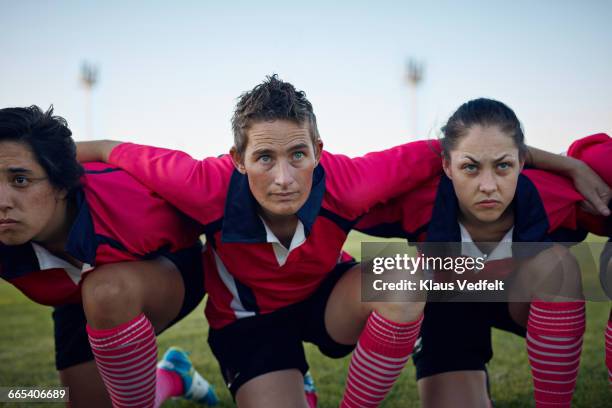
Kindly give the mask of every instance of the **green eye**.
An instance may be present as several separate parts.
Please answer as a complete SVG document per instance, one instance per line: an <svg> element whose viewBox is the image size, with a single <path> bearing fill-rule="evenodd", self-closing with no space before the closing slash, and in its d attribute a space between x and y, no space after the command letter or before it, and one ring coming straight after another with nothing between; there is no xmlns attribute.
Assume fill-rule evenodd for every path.
<svg viewBox="0 0 612 408"><path fill-rule="evenodd" d="M467 164L462 168L468 173L473 173L477 171L478 169L477 165L473 164Z"/></svg>
<svg viewBox="0 0 612 408"><path fill-rule="evenodd" d="M300 160L304 158L305 156L303 152L294 152L293 156L295 160Z"/></svg>
<svg viewBox="0 0 612 408"><path fill-rule="evenodd" d="M502 170L506 170L510 168L510 164L508 163L499 163L498 166L499 169Z"/></svg>

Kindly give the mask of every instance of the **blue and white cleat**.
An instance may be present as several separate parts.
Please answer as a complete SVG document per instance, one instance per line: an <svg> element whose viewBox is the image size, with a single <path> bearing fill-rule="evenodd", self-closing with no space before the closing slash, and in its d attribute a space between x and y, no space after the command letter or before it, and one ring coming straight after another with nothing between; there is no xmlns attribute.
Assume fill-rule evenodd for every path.
<svg viewBox="0 0 612 408"><path fill-rule="evenodd" d="M158 364L158 367L178 374L182 380L184 388L183 398L202 404L212 406L216 405L219 401L213 386L198 373L194 368L189 358L188 353L177 347L170 347L166 352Z"/></svg>

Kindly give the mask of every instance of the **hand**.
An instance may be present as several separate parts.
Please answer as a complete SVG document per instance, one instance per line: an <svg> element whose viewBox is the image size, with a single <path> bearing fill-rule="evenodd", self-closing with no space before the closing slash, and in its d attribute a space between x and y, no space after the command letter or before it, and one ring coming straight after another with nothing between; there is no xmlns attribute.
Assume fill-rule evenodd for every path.
<svg viewBox="0 0 612 408"><path fill-rule="evenodd" d="M583 162L578 160L570 174L573 180L576 190L585 197L585 201L581 202L580 206L585 211L595 215L610 216L610 211L608 207L609 202L612 197L612 193L608 185L587 165Z"/></svg>

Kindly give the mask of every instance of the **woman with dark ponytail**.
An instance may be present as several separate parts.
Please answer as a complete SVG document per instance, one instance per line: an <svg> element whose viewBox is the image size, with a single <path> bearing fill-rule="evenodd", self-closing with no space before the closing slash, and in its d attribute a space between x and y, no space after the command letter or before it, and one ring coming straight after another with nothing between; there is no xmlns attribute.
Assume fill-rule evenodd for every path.
<svg viewBox="0 0 612 408"><path fill-rule="evenodd" d="M360 222L359 229L374 235L403 236L414 242L456 242L462 244L452 247L463 255L480 256L487 260L479 278L485 273L507 279L512 291L507 302L428 302L417 350L414 354L420 395L424 407L490 407L486 366L493 354L490 335L491 326L526 337L527 349L534 382L536 407L570 407L577 376L585 324L584 300L581 293L579 268L567 248L553 242L582 241L588 231L605 234L611 231L602 231L604 218L585 215L579 205L582 198L567 179L544 171L524 169L528 153L521 124L513 111L502 102L481 98L462 104L442 129L441 144L444 174L421 187L420 192L396 199L375 209ZM610 164L601 153L612 146L609 136L601 135L596 144L587 138L576 141L570 153L590 165L610 184ZM519 261L518 246L536 251ZM549 242L546 246L518 244L520 242ZM609 198L609 191L601 190L604 202ZM590 155L579 148L588 144Z"/></svg>

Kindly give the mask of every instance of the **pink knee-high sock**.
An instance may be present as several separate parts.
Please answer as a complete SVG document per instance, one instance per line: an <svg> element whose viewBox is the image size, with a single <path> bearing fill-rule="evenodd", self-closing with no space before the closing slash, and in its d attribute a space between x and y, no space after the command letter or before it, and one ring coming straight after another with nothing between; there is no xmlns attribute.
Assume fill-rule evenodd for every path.
<svg viewBox="0 0 612 408"><path fill-rule="evenodd" d="M538 408L558 407L570 407L578 373L582 343L585 327L585 308L584 301L564 302L546 302L534 299L531 304L527 328L527 349L533 377L535 401Z"/></svg>
<svg viewBox="0 0 612 408"><path fill-rule="evenodd" d="M157 349L154 330L149 320L142 314L132 320L114 328L98 330L87 326L87 330L92 351L99 371L111 398L114 407L132 407L141 408L154 406L156 393L156 371Z"/></svg>
<svg viewBox="0 0 612 408"><path fill-rule="evenodd" d="M422 320L422 316L414 322L404 323L391 322L374 311L369 318L353 353L349 367L346 387L341 407L348 408L358 407L363 408L377 407L384 399L400 374L410 356L419 333Z"/></svg>
<svg viewBox="0 0 612 408"><path fill-rule="evenodd" d="M605 342L606 348L605 354L606 364L608 371L609 386L612 387L612 319L609 320L606 328L605 337Z"/></svg>

